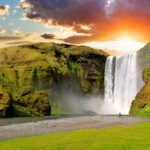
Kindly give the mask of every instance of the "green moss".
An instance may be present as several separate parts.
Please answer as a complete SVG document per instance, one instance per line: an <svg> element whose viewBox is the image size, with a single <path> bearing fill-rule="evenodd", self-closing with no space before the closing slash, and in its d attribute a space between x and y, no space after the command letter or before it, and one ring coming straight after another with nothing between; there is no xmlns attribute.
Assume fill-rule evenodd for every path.
<svg viewBox="0 0 150 150"><path fill-rule="evenodd" d="M1 84L0 85L0 117L7 117L12 115L11 112L11 108L12 106L11 101L12 101L11 97L9 93L6 89L5 90Z"/></svg>
<svg viewBox="0 0 150 150"><path fill-rule="evenodd" d="M51 101L51 115L60 115L71 114L68 112L64 111L64 105L59 102Z"/></svg>
<svg viewBox="0 0 150 150"><path fill-rule="evenodd" d="M14 114L13 115L17 117L29 117L36 116L36 114L34 114L30 111L32 110L27 107L22 106L18 104L17 106L17 104L13 104L13 110ZM37 114L38 116L40 115L38 114Z"/></svg>
<svg viewBox="0 0 150 150"><path fill-rule="evenodd" d="M139 50L137 54L138 54L138 60L141 65L142 63L142 66L146 66L150 64L150 43L147 43L143 48Z"/></svg>
<svg viewBox="0 0 150 150"><path fill-rule="evenodd" d="M61 115L66 114L62 109L61 107L56 106L52 106L52 110L51 115Z"/></svg>
<svg viewBox="0 0 150 150"><path fill-rule="evenodd" d="M143 117L150 118L150 104L147 104L144 108L138 109L135 110L132 114Z"/></svg>
<svg viewBox="0 0 150 150"><path fill-rule="evenodd" d="M143 78L145 82L145 85L144 86L137 95L135 99L132 104L130 112L130 114L132 114L144 116L149 116L150 118L150 67L146 68L145 68L143 72Z"/></svg>
<svg viewBox="0 0 150 150"><path fill-rule="evenodd" d="M13 100L14 116L37 116L50 115L51 111L50 106L50 104L47 92L45 91L35 91L33 87L23 87L13 92Z"/></svg>
<svg viewBox="0 0 150 150"><path fill-rule="evenodd" d="M81 86L84 92L88 92L91 91L91 87L89 82L85 80L81 80Z"/></svg>
<svg viewBox="0 0 150 150"><path fill-rule="evenodd" d="M150 67L146 68L145 68L143 72L143 79L145 83L148 82L149 78L150 80Z"/></svg>
<svg viewBox="0 0 150 150"><path fill-rule="evenodd" d="M72 46L65 48L64 48L61 50L68 59L70 55L77 55L75 56L83 55L81 56L92 54L96 54L108 56L108 54L101 50L93 49L89 47L85 46L73 46L72 44Z"/></svg>
<svg viewBox="0 0 150 150"><path fill-rule="evenodd" d="M73 62L69 62L68 66L70 71L72 72L70 73L77 75L78 78L79 76L79 79L82 75L82 69L81 64Z"/></svg>

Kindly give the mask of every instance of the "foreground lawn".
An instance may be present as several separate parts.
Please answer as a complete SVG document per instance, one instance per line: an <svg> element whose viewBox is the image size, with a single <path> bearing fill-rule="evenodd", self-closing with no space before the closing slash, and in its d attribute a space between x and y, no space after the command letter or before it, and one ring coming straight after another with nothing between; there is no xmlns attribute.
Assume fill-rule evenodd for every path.
<svg viewBox="0 0 150 150"><path fill-rule="evenodd" d="M92 129L84 130L72 131L60 133L56 133L39 136L17 139L8 141L0 142L0 150L107 150L111 149L118 150L150 150L150 123L143 123L145 124L140 124L124 126L111 127L102 129Z"/></svg>

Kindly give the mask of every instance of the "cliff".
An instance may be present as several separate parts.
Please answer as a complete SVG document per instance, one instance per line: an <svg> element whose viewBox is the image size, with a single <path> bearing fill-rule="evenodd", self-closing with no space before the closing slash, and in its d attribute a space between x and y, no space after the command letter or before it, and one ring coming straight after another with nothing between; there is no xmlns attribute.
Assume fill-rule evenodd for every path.
<svg viewBox="0 0 150 150"><path fill-rule="evenodd" d="M143 80L145 83L145 84L139 92L136 97L132 104L130 111L130 114L142 115L146 116L150 116L150 43L148 43L145 47L138 51L138 62L141 70L142 68L143 72L143 77L142 75Z"/></svg>
<svg viewBox="0 0 150 150"><path fill-rule="evenodd" d="M83 46L77 46L64 44L46 43L36 43L38 44L33 44L6 48L0 49L0 101L0 117L13 116L33 116L50 115L51 111L50 102L52 106L55 102L55 99L53 99L53 95L58 85L64 82L64 81L69 82L69 89L71 88L75 92L85 94L98 94L103 91L104 85L104 73L106 58L109 55L101 50L93 49L89 47Z"/></svg>

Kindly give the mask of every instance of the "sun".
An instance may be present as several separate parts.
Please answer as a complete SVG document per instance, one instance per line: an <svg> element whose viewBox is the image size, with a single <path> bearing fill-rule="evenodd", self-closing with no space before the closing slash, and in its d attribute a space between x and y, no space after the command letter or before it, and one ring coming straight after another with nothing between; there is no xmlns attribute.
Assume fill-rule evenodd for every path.
<svg viewBox="0 0 150 150"><path fill-rule="evenodd" d="M115 41L119 41L123 43L124 42L125 43L129 43L138 42L132 37L127 36L123 36L121 37Z"/></svg>
<svg viewBox="0 0 150 150"><path fill-rule="evenodd" d="M144 46L144 43L142 43L138 41L134 38L129 36L123 36L119 38L114 41L115 42L119 45L121 51L126 51L127 53L130 52L134 52L138 50L143 46Z"/></svg>
<svg viewBox="0 0 150 150"><path fill-rule="evenodd" d="M89 46L90 46L94 48L102 49L108 53L112 55L123 55L131 53L135 53L145 45L147 43L143 43L141 42L136 40L136 38L131 37L133 36L127 36L125 35L120 37L115 39L116 40L101 42L91 42L84 45Z"/></svg>
<svg viewBox="0 0 150 150"><path fill-rule="evenodd" d="M122 43L128 44L131 43L129 44L134 43L139 42L137 41L132 37L127 36L123 36L115 40Z"/></svg>
<svg viewBox="0 0 150 150"><path fill-rule="evenodd" d="M131 50L132 48L132 51L137 49L138 45L139 47L139 42L137 41L132 37L126 36L124 36L120 37L120 38L116 40L116 43L117 41L120 46Z"/></svg>

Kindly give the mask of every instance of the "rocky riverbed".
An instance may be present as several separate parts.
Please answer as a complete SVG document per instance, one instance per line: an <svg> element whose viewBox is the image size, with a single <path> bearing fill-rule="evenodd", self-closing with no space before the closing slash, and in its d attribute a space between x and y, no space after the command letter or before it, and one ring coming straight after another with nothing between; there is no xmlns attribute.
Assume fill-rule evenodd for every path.
<svg viewBox="0 0 150 150"><path fill-rule="evenodd" d="M68 116L55 116L47 117L41 118L43 117L37 118L22 118L4 119L0 120L0 141L18 138L45 134L50 133L68 131L82 129L92 129L101 128L119 125L126 125L130 124L139 123L150 122L150 119L138 118L140 117L132 116L123 116L119 118L118 116L105 116L101 115L95 116L83 116L75 115L72 115Z"/></svg>

